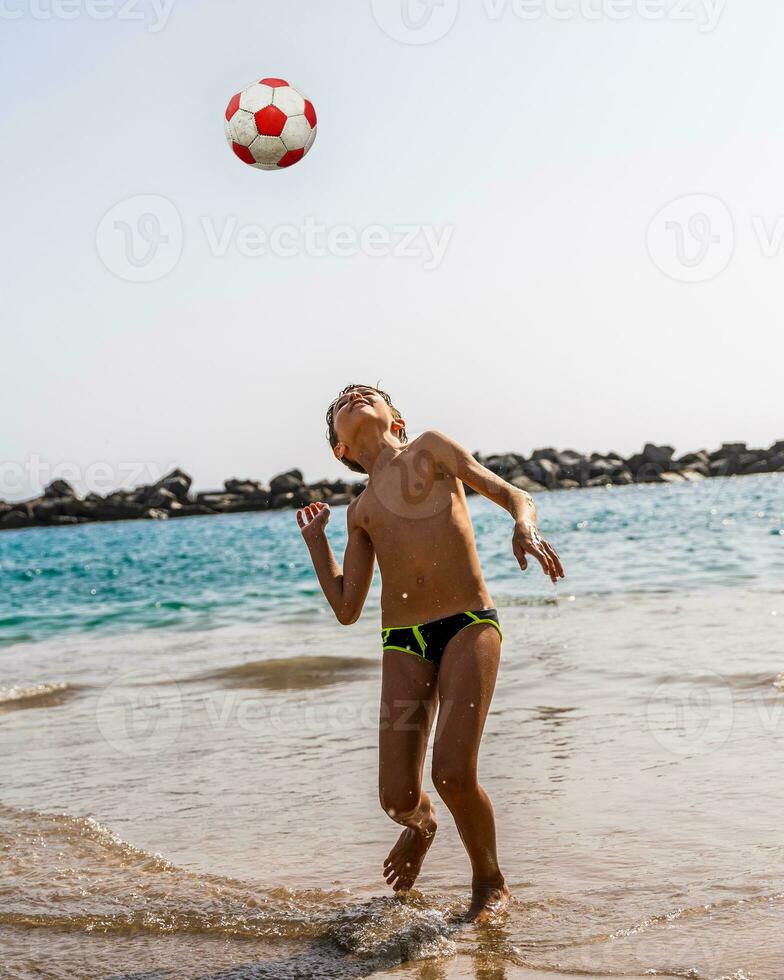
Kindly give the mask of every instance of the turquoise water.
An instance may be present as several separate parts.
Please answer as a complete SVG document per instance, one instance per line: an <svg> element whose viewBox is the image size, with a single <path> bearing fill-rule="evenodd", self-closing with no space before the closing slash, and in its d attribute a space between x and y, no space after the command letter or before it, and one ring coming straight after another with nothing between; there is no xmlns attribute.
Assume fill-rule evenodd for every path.
<svg viewBox="0 0 784 980"><path fill-rule="evenodd" d="M206 630L240 622L300 619L327 612L292 511L186 519L170 522L128 522L12 532L0 535L0 645L48 639L66 633L170 628ZM716 480L685 486L639 486L543 494L538 499L541 526L561 555L569 577L558 587L560 596L689 590L726 585L764 589L784 579L784 475ZM480 498L470 500L479 550L490 589L498 606L541 600L553 595L554 588L533 568L522 578L510 548L510 520L506 514ZM345 544L345 508L336 508L329 527L333 547L338 554ZM377 573L369 603L377 605L379 584Z"/></svg>
<svg viewBox="0 0 784 980"><path fill-rule="evenodd" d="M380 672L377 580L363 618L348 630L337 623L321 595L292 512L5 532L0 537L0 852L4 874L0 891L1 973L23 980L152 977L169 980L299 980L376 976L528 980L597 977L781 980L784 957L784 850L781 843L781 762L784 740L784 474L684 484L546 493L537 498L541 525L563 557L569 577L556 588L534 567L522 575L512 555L510 518L480 498L470 502L484 569L504 626L501 668L482 744L481 777L496 810L502 866L515 898L506 919L486 929L462 928L454 919L466 908L471 869L446 806L413 902L391 899L380 869L400 830L378 806L377 765ZM344 543L345 510L336 509L329 532L338 554ZM423 779L434 800L438 794L427 764Z"/></svg>

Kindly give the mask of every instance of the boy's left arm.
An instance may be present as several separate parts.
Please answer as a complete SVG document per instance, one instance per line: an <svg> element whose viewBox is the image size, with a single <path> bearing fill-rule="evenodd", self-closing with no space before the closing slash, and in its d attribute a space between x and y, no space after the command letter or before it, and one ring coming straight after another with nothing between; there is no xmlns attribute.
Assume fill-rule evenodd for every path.
<svg viewBox="0 0 784 980"><path fill-rule="evenodd" d="M508 511L515 521L513 540L513 550L522 570L526 570L528 563L526 555L530 554L538 560L544 572L555 583L565 575L561 562L555 550L538 530L536 506L530 494L511 485L478 462L466 449L442 433L433 431L427 434L427 444L438 464L480 494Z"/></svg>

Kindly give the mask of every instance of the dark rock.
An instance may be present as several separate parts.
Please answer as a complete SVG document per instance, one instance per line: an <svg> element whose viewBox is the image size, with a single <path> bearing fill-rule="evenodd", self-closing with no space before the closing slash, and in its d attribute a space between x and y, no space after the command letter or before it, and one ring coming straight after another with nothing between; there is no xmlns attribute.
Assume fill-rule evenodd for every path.
<svg viewBox="0 0 784 980"><path fill-rule="evenodd" d="M681 472L691 471L700 473L704 477L710 476L710 464L702 461L702 459L698 458L691 462L683 462L683 460L679 460L672 464L676 471Z"/></svg>
<svg viewBox="0 0 784 980"><path fill-rule="evenodd" d="M121 497L119 498L112 495L99 503L91 504L83 502L82 516L88 516L97 521L112 521L142 519L146 516L147 509L144 505Z"/></svg>
<svg viewBox="0 0 784 980"><path fill-rule="evenodd" d="M190 504L183 504L177 509L170 513L170 518L177 518L197 516L207 516L214 515L215 511L211 508L200 504L188 503Z"/></svg>
<svg viewBox="0 0 784 980"><path fill-rule="evenodd" d="M360 496L362 492L366 489L367 484L363 482L357 482L350 485L350 492L356 497Z"/></svg>
<svg viewBox="0 0 784 980"><path fill-rule="evenodd" d="M288 492L282 492L273 495L270 505L272 509L279 509L293 506L294 496L294 492L290 491Z"/></svg>
<svg viewBox="0 0 784 980"><path fill-rule="evenodd" d="M162 487L157 487L154 491L146 496L144 502L148 508L163 510L169 510L175 508L175 505L180 506L176 496L169 490Z"/></svg>
<svg viewBox="0 0 784 980"><path fill-rule="evenodd" d="M628 469L635 477L640 468L645 462L643 455L638 453L633 455L626 460L626 465Z"/></svg>
<svg viewBox="0 0 784 980"><path fill-rule="evenodd" d="M256 495L260 493L269 494L271 488L266 484L264 484L259 481L230 479L224 482L225 489L227 493L248 496Z"/></svg>
<svg viewBox="0 0 784 980"><path fill-rule="evenodd" d="M296 507L304 507L317 502L322 501L323 503L323 498L318 488L306 487L302 487L297 490L292 492L291 506Z"/></svg>
<svg viewBox="0 0 784 980"><path fill-rule="evenodd" d="M34 518L25 511L18 509L12 509L4 514L0 519L0 529L10 530L34 526L36 522Z"/></svg>
<svg viewBox="0 0 784 980"><path fill-rule="evenodd" d="M587 458L592 462L601 460L611 462L619 466L625 465L625 461L623 456L616 452L600 453L594 452Z"/></svg>
<svg viewBox="0 0 784 980"><path fill-rule="evenodd" d="M66 498L60 501L61 505L61 515L68 516L90 518L95 505L94 501L87 498L83 499L75 498Z"/></svg>
<svg viewBox="0 0 784 980"><path fill-rule="evenodd" d="M710 459L708 452L705 450L701 450L695 453L690 453L680 457L674 462L677 469L688 467L696 464L707 469Z"/></svg>
<svg viewBox="0 0 784 980"><path fill-rule="evenodd" d="M614 473L623 467L623 463L618 462L602 458L594 458L589 461L588 468L588 476L589 480L599 478L610 477Z"/></svg>
<svg viewBox="0 0 784 980"><path fill-rule="evenodd" d="M45 489L43 494L45 498L56 498L75 497L76 493L72 486L62 479L56 479L49 484Z"/></svg>
<svg viewBox="0 0 784 980"><path fill-rule="evenodd" d="M544 487L552 488L557 482L560 475L560 469L558 464L549 459L541 456L538 460L531 459L523 464L523 475L529 479Z"/></svg>
<svg viewBox="0 0 784 980"><path fill-rule="evenodd" d="M159 489L171 493L176 500L181 503L187 503L189 499L189 494L191 483L190 478L186 478L181 476L167 478L161 482Z"/></svg>
<svg viewBox="0 0 784 980"><path fill-rule="evenodd" d="M769 467L769 472L778 472L784 470L784 449L780 452L770 457L768 461Z"/></svg>
<svg viewBox="0 0 784 980"><path fill-rule="evenodd" d="M749 452L738 455L737 459L738 471L743 475L748 475L769 472L769 461L764 452Z"/></svg>
<svg viewBox="0 0 784 980"><path fill-rule="evenodd" d="M741 471L742 475L753 475L771 472L770 461L764 459L762 460L756 460L753 462L742 466Z"/></svg>
<svg viewBox="0 0 784 980"><path fill-rule="evenodd" d="M655 483L662 482L660 478L662 473L666 471L665 465L643 461L634 474L635 482L640 483Z"/></svg>
<svg viewBox="0 0 784 980"><path fill-rule="evenodd" d="M196 494L196 503L211 506L219 503L225 498L233 496L221 491L216 490L214 491L203 491Z"/></svg>
<svg viewBox="0 0 784 980"><path fill-rule="evenodd" d="M217 513L241 513L254 512L267 509L269 505L267 497L258 500L253 497L238 494L216 493L198 494L196 505L206 507Z"/></svg>
<svg viewBox="0 0 784 980"><path fill-rule="evenodd" d="M628 485L634 483L634 478L629 470L624 468L614 472L612 477L614 485Z"/></svg>
<svg viewBox="0 0 784 980"><path fill-rule="evenodd" d="M577 481L570 479L562 479L558 481L558 483L551 489L576 489L580 487L580 485Z"/></svg>
<svg viewBox="0 0 784 980"><path fill-rule="evenodd" d="M354 498L350 494L346 493L340 494L341 493L336 493L331 496L329 503L330 507L337 506L344 506L350 504Z"/></svg>
<svg viewBox="0 0 784 980"><path fill-rule="evenodd" d="M534 451L531 456L531 460L535 461L546 460L558 464L559 460L559 455L558 451L552 448L541 448Z"/></svg>
<svg viewBox="0 0 784 980"><path fill-rule="evenodd" d="M556 461L561 468L577 467L587 462L586 455L574 450L563 450L557 454Z"/></svg>
<svg viewBox="0 0 784 980"><path fill-rule="evenodd" d="M712 462L717 460L734 458L747 451L747 447L746 443L737 442L735 443L723 443L721 448L709 454L709 460Z"/></svg>
<svg viewBox="0 0 784 980"><path fill-rule="evenodd" d="M784 440L779 440L772 445L768 451L768 456L777 456L784 453Z"/></svg>
<svg viewBox="0 0 784 980"><path fill-rule="evenodd" d="M558 450L551 448L542 448L534 451L531 457L531 461L542 464L553 464L556 468L555 473L561 478L573 479L581 483L589 478L590 462L585 455L572 449ZM532 475L533 471L525 468L525 472L530 478L537 479ZM550 480L554 479L550 470ZM550 485L549 481L546 485Z"/></svg>
<svg viewBox="0 0 784 980"><path fill-rule="evenodd" d="M302 473L299 469L294 469L275 476L270 482L269 489L274 499L277 496L294 491L303 486L304 482Z"/></svg>
<svg viewBox="0 0 784 980"><path fill-rule="evenodd" d="M717 477L734 475L739 472L737 456L731 456L729 457L723 457L712 459L709 465L709 472L711 477Z"/></svg>
<svg viewBox="0 0 784 980"><path fill-rule="evenodd" d="M68 502L72 502L71 497L64 500L57 498L46 499L45 497L36 501L30 502L29 506L32 511L32 516L38 521L42 523L48 523L53 522L54 518L64 515L64 505Z"/></svg>
<svg viewBox="0 0 784 980"><path fill-rule="evenodd" d="M612 486L613 484L612 478L608 475L602 475L604 476L599 476L588 479L584 486L588 487L603 487Z"/></svg>
<svg viewBox="0 0 784 980"><path fill-rule="evenodd" d="M519 471L519 469L525 461L523 457L517 454L511 453L505 454L487 456L484 466L495 474L504 477L508 476L514 471Z"/></svg>
<svg viewBox="0 0 784 980"><path fill-rule="evenodd" d="M168 520L170 515L167 511L155 508L150 508L145 511L144 518L155 520Z"/></svg>
<svg viewBox="0 0 784 980"><path fill-rule="evenodd" d="M661 466L668 467L672 460L675 451L673 446L658 446L648 442L644 447L642 454L643 462Z"/></svg>
<svg viewBox="0 0 784 980"><path fill-rule="evenodd" d="M525 475L512 477L508 482L514 487L529 493L541 492L545 490L545 486Z"/></svg>

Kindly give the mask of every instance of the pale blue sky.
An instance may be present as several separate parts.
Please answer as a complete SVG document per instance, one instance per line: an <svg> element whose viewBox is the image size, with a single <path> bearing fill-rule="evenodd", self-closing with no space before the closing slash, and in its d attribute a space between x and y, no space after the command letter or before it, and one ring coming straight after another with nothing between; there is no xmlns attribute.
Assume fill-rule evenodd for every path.
<svg viewBox="0 0 784 980"><path fill-rule="evenodd" d="M434 44L410 45L389 38L374 19L370 0L177 0L162 31L151 4L138 0L146 21L92 20L84 11L73 20L41 19L52 0L0 0L0 82L2 86L3 304L0 498L38 491L30 460L46 475L64 463L87 475L103 463L102 484L122 482L134 464L154 471L176 461L204 488L231 476L265 477L296 464L311 478L344 473L323 440L323 413L332 395L347 382L381 383L390 390L413 431L436 426L473 449L526 451L542 445L631 452L646 440L671 441L682 451L736 438L764 444L783 437L781 287L784 253L765 258L758 230L784 228L784 65L780 53L784 11L778 0L728 0L714 31L699 18L647 20L643 0L631 0L629 20L552 17L526 22L494 3L463 0L455 26ZM308 158L284 173L259 173L234 160L223 139L223 110L232 93L262 75L282 75L304 88L319 112L319 136ZM243 256L232 238L224 257L213 255L204 227L301 225L309 217L325 228L414 225L452 232L438 268L425 269L426 257ZM96 249L96 229L109 208L136 194L166 197L182 216L182 259L168 275L148 283L127 282L108 271ZM666 276L648 254L648 224L669 201L693 194L710 194L727 208L734 226L734 252L710 282L687 283Z"/></svg>

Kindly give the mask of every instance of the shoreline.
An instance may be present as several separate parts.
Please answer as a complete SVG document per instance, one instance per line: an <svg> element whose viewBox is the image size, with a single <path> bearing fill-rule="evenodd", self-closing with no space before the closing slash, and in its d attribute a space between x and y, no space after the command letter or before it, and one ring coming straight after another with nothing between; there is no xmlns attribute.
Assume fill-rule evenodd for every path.
<svg viewBox="0 0 784 980"><path fill-rule="evenodd" d="M270 481L227 479L222 490L192 492L192 478L184 471L176 468L157 482L127 490L117 490L105 496L89 493L82 498L66 480L53 480L37 497L17 503L0 502L0 531L44 527L58 527L126 520L166 520L189 516L211 516L221 514L296 509L323 499L332 506L347 505L365 489L365 482L327 479L308 484L298 468L274 476ZM546 491L628 485L636 483L679 484L719 477L784 472L784 440L779 440L767 449L749 449L745 443L725 443L715 451L700 450L676 458L673 447L647 443L642 451L626 458L616 453L580 453L573 450L537 449L528 457L517 453L475 454L475 458L515 487L533 494Z"/></svg>

